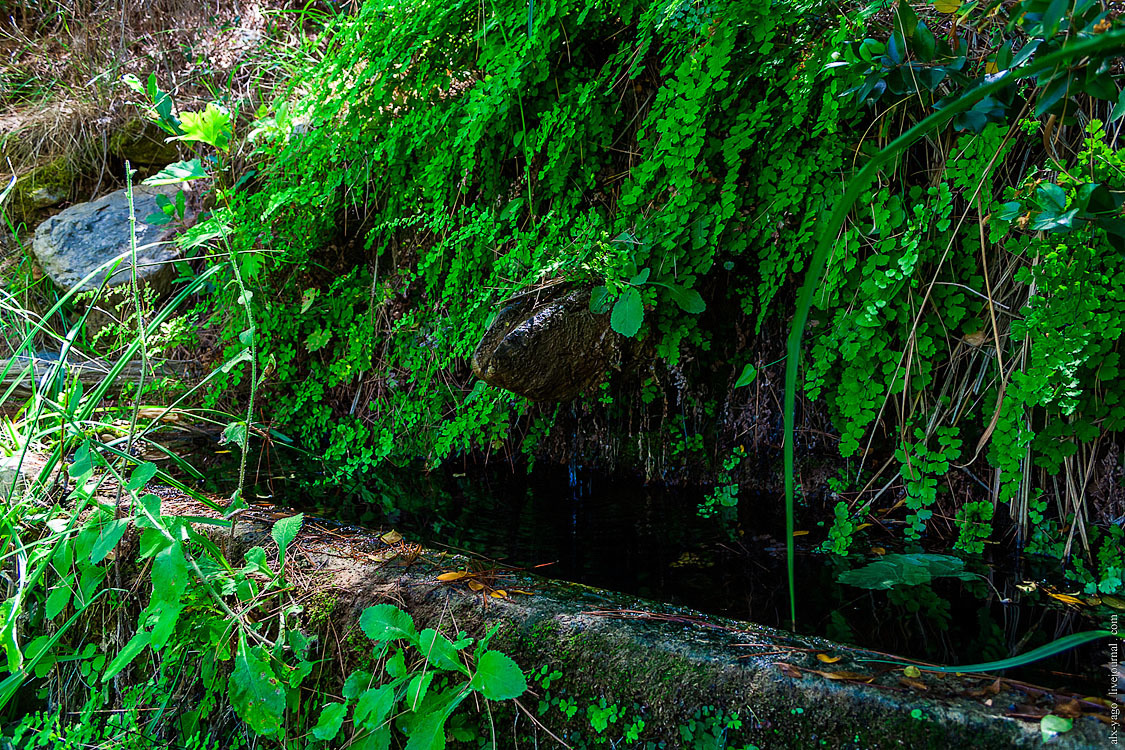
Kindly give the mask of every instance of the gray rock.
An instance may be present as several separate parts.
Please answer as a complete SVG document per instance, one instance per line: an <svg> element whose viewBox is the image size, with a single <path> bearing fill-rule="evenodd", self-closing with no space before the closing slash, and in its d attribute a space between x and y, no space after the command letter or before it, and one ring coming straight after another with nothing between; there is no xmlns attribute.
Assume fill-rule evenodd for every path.
<svg viewBox="0 0 1125 750"><path fill-rule="evenodd" d="M590 289L564 288L561 293L542 290L518 296L505 303L474 352L471 363L474 374L485 382L537 401L567 401L601 381L607 371L620 357L620 336L610 329L609 314L594 314L589 310Z"/></svg>
<svg viewBox="0 0 1125 750"><path fill-rule="evenodd" d="M129 263L130 235L129 209L126 194L122 189L91 202L75 205L46 220L37 228L31 251L42 269L59 288L68 291L78 286L83 278L101 264L123 254L125 258L107 282L107 288L129 283L131 276ZM179 258L178 251L166 227L147 225L143 218L157 210L156 195L160 193L171 196L177 190L173 187L152 188L138 185L134 190L134 202L136 219L137 265L137 278L161 293L166 291L175 273L169 261ZM82 291L98 289L107 274L103 271L82 286Z"/></svg>

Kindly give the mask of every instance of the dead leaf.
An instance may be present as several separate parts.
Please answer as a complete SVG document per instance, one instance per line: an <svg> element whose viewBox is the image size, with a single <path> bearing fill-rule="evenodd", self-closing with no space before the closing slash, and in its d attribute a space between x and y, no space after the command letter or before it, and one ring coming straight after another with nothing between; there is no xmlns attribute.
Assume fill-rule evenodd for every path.
<svg viewBox="0 0 1125 750"><path fill-rule="evenodd" d="M505 590L495 590L490 593L490 596L494 598L506 598L509 596Z"/></svg>
<svg viewBox="0 0 1125 750"><path fill-rule="evenodd" d="M980 347L985 343L987 336L983 330L964 335L963 341L973 347Z"/></svg>
<svg viewBox="0 0 1125 750"><path fill-rule="evenodd" d="M855 527L854 531L859 531L872 526L874 524L868 523L863 523Z"/></svg>
<svg viewBox="0 0 1125 750"><path fill-rule="evenodd" d="M1087 702L1096 704L1112 710L1115 704L1108 699L1095 696L1084 696L1082 700Z"/></svg>
<svg viewBox="0 0 1125 750"><path fill-rule="evenodd" d="M1102 595L1101 598L1102 603L1111 607L1112 608L1120 610L1125 610L1125 600L1115 596L1107 595Z"/></svg>
<svg viewBox="0 0 1125 750"><path fill-rule="evenodd" d="M921 676L921 672L918 667L913 665L909 665L903 669L903 673L905 677L912 678L918 678Z"/></svg>
<svg viewBox="0 0 1125 750"><path fill-rule="evenodd" d="M517 589L511 589L510 593L532 596L535 594L533 592Z"/></svg>
<svg viewBox="0 0 1125 750"><path fill-rule="evenodd" d="M453 571L444 573L437 576L437 580L447 582L460 580L471 575L468 571Z"/></svg>
<svg viewBox="0 0 1125 750"><path fill-rule="evenodd" d="M881 556L886 554L886 549L881 547L874 547L870 550L872 554Z"/></svg>
<svg viewBox="0 0 1125 750"><path fill-rule="evenodd" d="M403 540L403 535L395 530L393 530L387 532L380 536L380 540L389 545L398 543Z"/></svg>
<svg viewBox="0 0 1125 750"><path fill-rule="evenodd" d="M475 592L478 592L485 588L483 587L485 585L474 579L467 582L468 587Z"/></svg>
<svg viewBox="0 0 1125 750"><path fill-rule="evenodd" d="M875 679L874 675L868 675L849 671L833 672L829 672L817 670L810 670L830 680L845 681L858 681L868 683Z"/></svg>
<svg viewBox="0 0 1125 750"><path fill-rule="evenodd" d="M1083 713L1080 703L1076 699L1072 699L1064 703L1055 705L1051 713L1064 718L1076 718L1082 715Z"/></svg>
<svg viewBox="0 0 1125 750"><path fill-rule="evenodd" d="M808 534L811 533L807 530L798 530L793 532L793 537L803 536Z"/></svg>
<svg viewBox="0 0 1125 750"><path fill-rule="evenodd" d="M170 410L165 414L165 407L143 407L137 410L137 415L139 419L155 419L159 418L162 422L169 423L177 423L181 421L181 413L177 410Z"/></svg>
<svg viewBox="0 0 1125 750"><path fill-rule="evenodd" d="M927 691L928 687L925 683L918 680L912 679L905 677L900 677L899 682L903 685L912 689L922 691Z"/></svg>
<svg viewBox="0 0 1125 750"><path fill-rule="evenodd" d="M780 670L784 674L792 679L798 680L803 679L803 673L798 669L787 663L781 662L774 663Z"/></svg>
<svg viewBox="0 0 1125 750"><path fill-rule="evenodd" d="M1074 606L1080 606L1084 604L1082 600L1074 596L1066 594L1062 594L1051 592L1047 592L1049 596L1061 602Z"/></svg>
<svg viewBox="0 0 1125 750"><path fill-rule="evenodd" d="M826 654L822 653L818 653L816 657L820 662L828 664L834 663L839 661L844 657L840 656L830 656Z"/></svg>
<svg viewBox="0 0 1125 750"><path fill-rule="evenodd" d="M934 0L933 5L935 10L942 13L954 13L958 11L962 4L961 0Z"/></svg>

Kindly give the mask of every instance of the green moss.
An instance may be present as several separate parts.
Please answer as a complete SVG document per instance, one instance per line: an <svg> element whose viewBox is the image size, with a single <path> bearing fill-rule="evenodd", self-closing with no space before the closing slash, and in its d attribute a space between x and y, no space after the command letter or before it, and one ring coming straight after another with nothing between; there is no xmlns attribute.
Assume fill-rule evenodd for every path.
<svg viewBox="0 0 1125 750"><path fill-rule="evenodd" d="M339 594L328 592L321 592L312 595L306 602L304 606L304 613L309 627L315 627L328 620L339 600Z"/></svg>
<svg viewBox="0 0 1125 750"><path fill-rule="evenodd" d="M151 167L162 167L178 159L178 152L174 145L165 142L167 134L152 122L142 118L136 118L124 124L110 135L108 142L108 151L116 157L130 162L133 166L142 168Z"/></svg>
<svg viewBox="0 0 1125 750"><path fill-rule="evenodd" d="M68 156L60 156L23 174L18 178L4 210L11 223L18 228L20 224L31 225L38 218L41 211L64 201L69 197L77 177L72 162Z"/></svg>

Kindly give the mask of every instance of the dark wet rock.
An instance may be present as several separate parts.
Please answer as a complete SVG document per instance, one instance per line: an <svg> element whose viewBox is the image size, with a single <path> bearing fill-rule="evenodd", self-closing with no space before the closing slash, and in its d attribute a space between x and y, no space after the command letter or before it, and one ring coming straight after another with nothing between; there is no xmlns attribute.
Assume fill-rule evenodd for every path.
<svg viewBox="0 0 1125 750"><path fill-rule="evenodd" d="M125 258L105 285L111 287L127 284L131 277L128 255L130 250L130 226L128 201L124 190L109 194L92 202L74 205L47 219L37 228L31 250L40 267L59 288L68 291L78 286L83 279L101 264L124 254ZM160 293L165 292L175 274L171 262L179 257L176 245L168 240L165 227L152 226L144 222L144 217L157 211L156 196L161 193L170 195L175 189L137 186L133 192L136 219L137 278ZM98 289L107 276L104 270L82 286L82 291Z"/></svg>
<svg viewBox="0 0 1125 750"><path fill-rule="evenodd" d="M541 290L521 295L506 302L476 348L471 362L474 375L490 384L537 401L567 401L601 381L607 370L620 358L620 336L610 329L610 314L594 314L589 310L590 289L568 287L560 291Z"/></svg>

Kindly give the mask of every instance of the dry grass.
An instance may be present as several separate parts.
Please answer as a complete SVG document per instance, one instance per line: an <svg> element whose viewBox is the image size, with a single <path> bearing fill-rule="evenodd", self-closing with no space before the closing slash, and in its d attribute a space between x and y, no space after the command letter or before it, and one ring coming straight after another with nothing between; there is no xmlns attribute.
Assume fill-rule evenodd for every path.
<svg viewBox="0 0 1125 750"><path fill-rule="evenodd" d="M6 7L0 22L0 173L21 175L34 167L66 156L78 177L69 199L87 199L123 181L123 168L108 155L108 139L113 130L139 115L135 95L119 81L128 72L144 79L154 72L162 89L170 91L179 110L189 111L217 98L250 112L280 84L273 64L280 53L300 48L310 15L284 0L101 0L49 0L37 2L22 1L18 7Z"/></svg>

